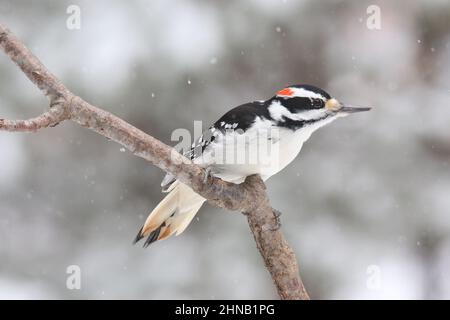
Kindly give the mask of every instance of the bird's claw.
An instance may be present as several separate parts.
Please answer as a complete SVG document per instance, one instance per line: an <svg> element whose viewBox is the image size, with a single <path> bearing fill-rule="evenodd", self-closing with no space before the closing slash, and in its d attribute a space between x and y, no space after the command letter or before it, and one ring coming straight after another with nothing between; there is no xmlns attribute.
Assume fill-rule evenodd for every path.
<svg viewBox="0 0 450 320"><path fill-rule="evenodd" d="M205 185L208 181L208 179L211 175L211 167L207 167L205 170L205 174L203 180L203 182Z"/></svg>
<svg viewBox="0 0 450 320"><path fill-rule="evenodd" d="M269 230L273 231L277 231L281 226L281 221L280 217L282 213L279 211L275 209L273 209L273 213L275 224L275 226Z"/></svg>

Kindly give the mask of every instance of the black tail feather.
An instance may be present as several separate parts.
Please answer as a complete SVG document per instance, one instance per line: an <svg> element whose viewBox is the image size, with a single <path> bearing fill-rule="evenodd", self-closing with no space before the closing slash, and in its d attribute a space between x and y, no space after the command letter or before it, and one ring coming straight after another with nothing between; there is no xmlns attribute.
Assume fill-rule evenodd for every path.
<svg viewBox="0 0 450 320"><path fill-rule="evenodd" d="M135 244L141 240L141 239L145 237L142 234L143 227L142 226L135 238L133 242L133 244Z"/></svg>
<svg viewBox="0 0 450 320"><path fill-rule="evenodd" d="M145 248L149 246L149 245L157 240L160 234L161 230L165 225L165 222L163 222L159 227L150 233L143 246Z"/></svg>
<svg viewBox="0 0 450 320"><path fill-rule="evenodd" d="M166 224L164 221L158 228L151 232L144 243L143 247L145 248L149 246L149 245L157 240L160 234L162 228L166 226ZM135 244L145 237L142 234L142 232L143 226L138 233L136 237L133 242L133 244Z"/></svg>

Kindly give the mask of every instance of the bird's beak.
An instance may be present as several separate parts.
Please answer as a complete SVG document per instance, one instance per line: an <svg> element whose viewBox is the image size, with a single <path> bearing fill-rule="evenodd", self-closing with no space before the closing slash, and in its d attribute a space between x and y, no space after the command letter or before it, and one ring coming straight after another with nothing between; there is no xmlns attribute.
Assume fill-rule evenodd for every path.
<svg viewBox="0 0 450 320"><path fill-rule="evenodd" d="M371 107L359 107L345 104L339 109L338 113L342 113L347 114L359 112L367 111L371 110Z"/></svg>

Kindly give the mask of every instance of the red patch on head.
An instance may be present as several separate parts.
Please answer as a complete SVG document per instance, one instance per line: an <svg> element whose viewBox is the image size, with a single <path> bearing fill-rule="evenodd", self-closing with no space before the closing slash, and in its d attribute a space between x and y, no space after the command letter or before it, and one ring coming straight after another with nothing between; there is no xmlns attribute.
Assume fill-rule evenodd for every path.
<svg viewBox="0 0 450 320"><path fill-rule="evenodd" d="M290 88L286 88L284 89L283 89L277 92L277 95L282 96L292 96L294 95L294 91Z"/></svg>

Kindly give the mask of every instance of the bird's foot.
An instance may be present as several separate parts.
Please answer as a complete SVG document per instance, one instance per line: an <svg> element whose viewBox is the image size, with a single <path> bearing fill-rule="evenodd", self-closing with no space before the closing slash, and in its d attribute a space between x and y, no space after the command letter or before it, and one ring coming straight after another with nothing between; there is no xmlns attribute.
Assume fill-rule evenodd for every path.
<svg viewBox="0 0 450 320"><path fill-rule="evenodd" d="M273 209L273 213L275 224L275 226L269 230L273 231L277 231L281 226L281 221L280 217L282 213L279 210Z"/></svg>
<svg viewBox="0 0 450 320"><path fill-rule="evenodd" d="M208 181L208 179L211 175L211 169L212 171L211 167L207 167L205 170L205 174L203 179L203 183L206 184Z"/></svg>

